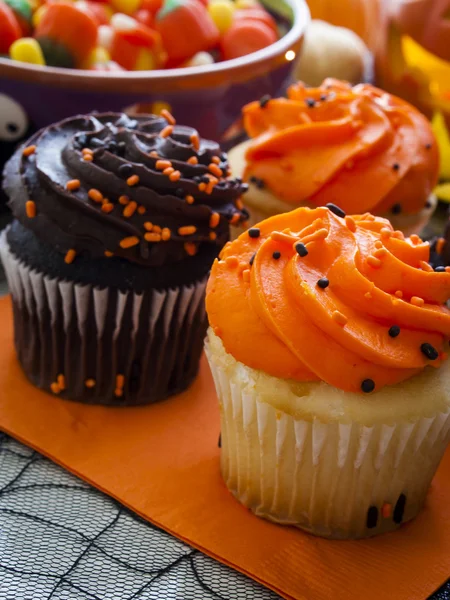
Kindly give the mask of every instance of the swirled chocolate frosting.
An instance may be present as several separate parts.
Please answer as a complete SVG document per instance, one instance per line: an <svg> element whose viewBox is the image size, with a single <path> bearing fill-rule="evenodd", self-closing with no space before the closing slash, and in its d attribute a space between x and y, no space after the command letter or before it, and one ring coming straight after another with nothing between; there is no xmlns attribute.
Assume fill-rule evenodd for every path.
<svg viewBox="0 0 450 600"><path fill-rule="evenodd" d="M168 123L173 119L148 115L131 119L122 114L106 113L71 118L41 130L15 153L5 168L4 185L13 215L39 238L66 256L66 263L75 260L78 255L94 258L116 256L144 266L160 266L183 260L215 245L218 251L228 240L230 223L236 224L248 218L240 199L247 187L240 179L231 179L226 155L215 142L200 139L195 129Z"/></svg>

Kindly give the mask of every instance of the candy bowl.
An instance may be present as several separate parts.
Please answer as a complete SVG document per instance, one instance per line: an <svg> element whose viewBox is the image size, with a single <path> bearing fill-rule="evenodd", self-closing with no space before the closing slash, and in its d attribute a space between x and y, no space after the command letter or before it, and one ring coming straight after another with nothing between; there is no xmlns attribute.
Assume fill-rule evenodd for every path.
<svg viewBox="0 0 450 600"><path fill-rule="evenodd" d="M0 58L0 168L17 143L26 138L32 131L74 114L95 111L126 111L129 115L149 112L158 113L164 108L170 110L180 122L198 129L202 136L222 142L225 147L231 145L240 133L240 112L243 105L256 98L269 94L279 94L290 80L295 60L301 48L304 33L309 21L309 11L304 0L262 0L262 4L269 11L284 33L276 42L262 49L244 56L212 64L207 59L194 66L134 71L116 69L95 71L91 70L44 66Z"/></svg>

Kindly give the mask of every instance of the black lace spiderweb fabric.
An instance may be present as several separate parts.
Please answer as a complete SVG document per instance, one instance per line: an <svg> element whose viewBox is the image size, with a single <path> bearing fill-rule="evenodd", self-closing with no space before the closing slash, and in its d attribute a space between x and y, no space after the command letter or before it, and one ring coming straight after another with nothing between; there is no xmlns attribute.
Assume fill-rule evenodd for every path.
<svg viewBox="0 0 450 600"><path fill-rule="evenodd" d="M0 600L239 600L277 600L278 596L242 575L217 562L146 522L118 503L70 474L36 452L0 432Z"/></svg>

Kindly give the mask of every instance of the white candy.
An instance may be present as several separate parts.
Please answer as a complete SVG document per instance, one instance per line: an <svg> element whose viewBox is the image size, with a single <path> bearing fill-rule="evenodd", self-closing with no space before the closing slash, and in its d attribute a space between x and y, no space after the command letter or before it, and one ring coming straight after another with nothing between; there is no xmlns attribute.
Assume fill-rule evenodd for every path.
<svg viewBox="0 0 450 600"><path fill-rule="evenodd" d="M102 25L98 27L98 31L97 46L104 48L109 51L112 46L114 35L114 31L111 26L106 25Z"/></svg>
<svg viewBox="0 0 450 600"><path fill-rule="evenodd" d="M214 64L214 59L211 54L207 52L201 51L194 55L185 65L186 67L203 66L207 65Z"/></svg>
<svg viewBox="0 0 450 600"><path fill-rule="evenodd" d="M110 24L114 30L119 31L131 31L135 30L138 24L136 20L128 15L121 13L115 13L111 18Z"/></svg>

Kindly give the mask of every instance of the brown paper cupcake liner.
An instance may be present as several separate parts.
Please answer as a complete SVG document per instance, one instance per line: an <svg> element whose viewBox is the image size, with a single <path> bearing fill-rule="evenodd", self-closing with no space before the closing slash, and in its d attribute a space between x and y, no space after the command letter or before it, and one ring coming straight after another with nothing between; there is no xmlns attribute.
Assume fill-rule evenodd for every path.
<svg viewBox="0 0 450 600"><path fill-rule="evenodd" d="M19 360L28 378L38 387L62 397L87 403L123 406L155 402L186 389L197 374L207 322L203 301L207 279L174 289L145 291L142 295L113 288L98 289L94 287L51 278L40 272L34 271L10 252L5 233L0 237L0 252L12 297L16 348Z"/></svg>

